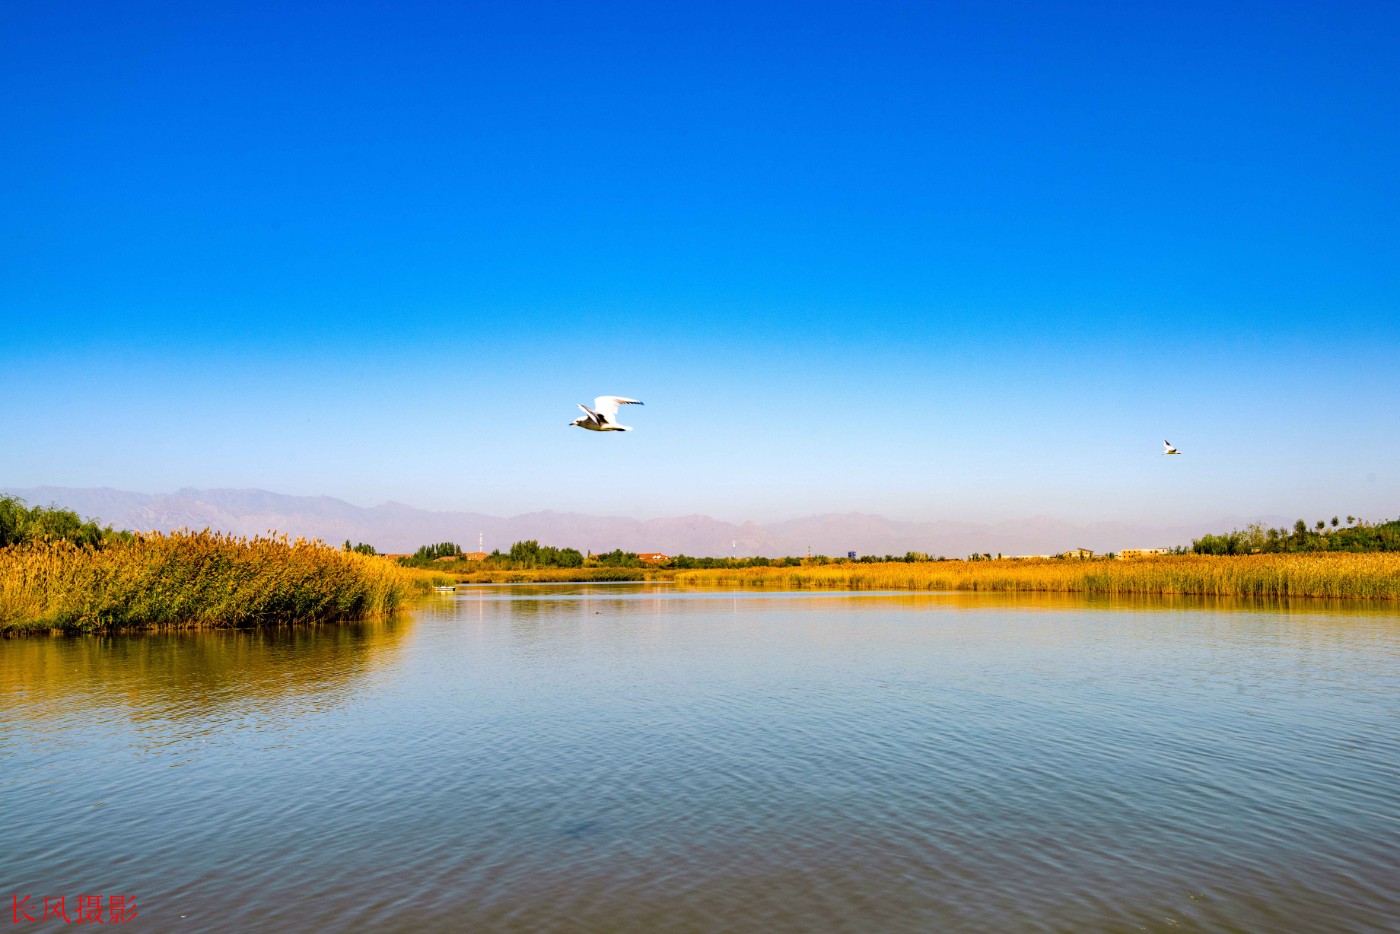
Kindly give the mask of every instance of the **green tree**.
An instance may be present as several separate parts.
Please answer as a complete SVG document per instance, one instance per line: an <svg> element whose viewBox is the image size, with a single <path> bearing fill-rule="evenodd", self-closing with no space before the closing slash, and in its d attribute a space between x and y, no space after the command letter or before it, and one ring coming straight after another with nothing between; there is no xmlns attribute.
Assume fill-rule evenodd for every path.
<svg viewBox="0 0 1400 934"><path fill-rule="evenodd" d="M443 542L430 545L421 546L413 555L413 559L431 561L441 557L454 557L459 556L463 553L460 546L452 542Z"/></svg>
<svg viewBox="0 0 1400 934"><path fill-rule="evenodd" d="M101 526L93 519L84 520L76 512L54 506L41 506L29 507L19 497L0 497L0 547L36 540L67 540L79 545L98 547L107 538L130 538L130 533L120 532Z"/></svg>
<svg viewBox="0 0 1400 934"><path fill-rule="evenodd" d="M513 543L508 554L509 560L520 565L532 567L538 565L540 548L537 540L527 540Z"/></svg>
<svg viewBox="0 0 1400 934"><path fill-rule="evenodd" d="M25 531L28 519L28 511L23 500L13 497L0 497L0 548L25 541Z"/></svg>
<svg viewBox="0 0 1400 934"><path fill-rule="evenodd" d="M638 558L637 553L625 552L620 549L615 549L610 552L593 556L597 565L603 567L643 567L643 562Z"/></svg>
<svg viewBox="0 0 1400 934"><path fill-rule="evenodd" d="M1287 553L1311 551L1374 552L1400 551L1400 519L1374 524L1361 523L1321 534L1310 531L1303 519L1294 524L1292 533L1281 528L1263 530L1259 525L1252 525L1242 532L1236 531L1220 535L1207 534L1193 541L1191 550L1197 553L1227 555L1259 552L1272 553ZM1325 521L1317 526L1319 532L1326 527Z"/></svg>

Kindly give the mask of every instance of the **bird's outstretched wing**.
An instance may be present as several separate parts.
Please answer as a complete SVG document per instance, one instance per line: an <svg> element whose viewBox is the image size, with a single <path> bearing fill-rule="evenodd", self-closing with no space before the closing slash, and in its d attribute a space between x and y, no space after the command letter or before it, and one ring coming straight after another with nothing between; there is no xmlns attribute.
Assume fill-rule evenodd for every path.
<svg viewBox="0 0 1400 934"><path fill-rule="evenodd" d="M1164 440L1164 447L1167 449L1171 449L1172 447L1171 443L1168 441Z"/></svg>
<svg viewBox="0 0 1400 934"><path fill-rule="evenodd" d="M614 422L619 406L625 404L644 404L638 400L616 396L600 396L595 399L595 410L598 415L603 416L608 422Z"/></svg>

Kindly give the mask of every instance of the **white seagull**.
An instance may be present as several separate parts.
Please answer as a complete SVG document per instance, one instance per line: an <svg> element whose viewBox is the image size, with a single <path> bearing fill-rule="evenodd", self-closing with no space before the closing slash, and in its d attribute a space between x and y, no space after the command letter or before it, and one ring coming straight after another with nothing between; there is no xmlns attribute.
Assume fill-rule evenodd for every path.
<svg viewBox="0 0 1400 934"><path fill-rule="evenodd" d="M1163 455L1178 455L1180 452L1173 446L1169 442L1164 440L1164 448Z"/></svg>
<svg viewBox="0 0 1400 934"><path fill-rule="evenodd" d="M639 400L616 396L600 396L595 399L595 406L591 409L581 404L577 405L586 414L569 424L593 431L630 431L630 427L621 425L616 422L616 415L620 405L629 404L643 405Z"/></svg>

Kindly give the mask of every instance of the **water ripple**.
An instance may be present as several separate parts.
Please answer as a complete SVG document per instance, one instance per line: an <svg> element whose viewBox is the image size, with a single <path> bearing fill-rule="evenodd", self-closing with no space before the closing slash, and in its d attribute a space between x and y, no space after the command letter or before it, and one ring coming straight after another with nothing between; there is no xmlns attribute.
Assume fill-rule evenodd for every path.
<svg viewBox="0 0 1400 934"><path fill-rule="evenodd" d="M0 642L0 876L20 894L122 893L137 896L144 930L933 931L1383 931L1400 915L1393 854L1400 851L1400 612L1173 601L1078 601L1064 596L696 593L639 585L488 588L428 603L410 619L361 627Z"/></svg>

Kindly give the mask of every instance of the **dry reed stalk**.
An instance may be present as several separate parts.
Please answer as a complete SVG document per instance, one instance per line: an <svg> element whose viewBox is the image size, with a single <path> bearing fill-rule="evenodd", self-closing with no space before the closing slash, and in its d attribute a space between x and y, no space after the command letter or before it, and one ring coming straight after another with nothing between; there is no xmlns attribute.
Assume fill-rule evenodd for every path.
<svg viewBox="0 0 1400 934"><path fill-rule="evenodd" d="M1323 553L1234 556L1181 555L1129 560L1009 560L974 562L954 561L914 563L839 564L778 568L712 569L677 571L673 579L684 584L758 587L905 590L971 590L1076 592L1111 594L1167 594L1268 597L1308 597L1400 599L1400 553L1359 554Z"/></svg>
<svg viewBox="0 0 1400 934"><path fill-rule="evenodd" d="M128 541L113 540L96 549L62 541L29 543L0 550L0 632L52 630L76 631L187 626L248 626L308 622L334 622L387 614L400 606L411 591L423 587L412 574L382 559L336 549L319 542L274 535L245 538L207 531L141 534Z"/></svg>

